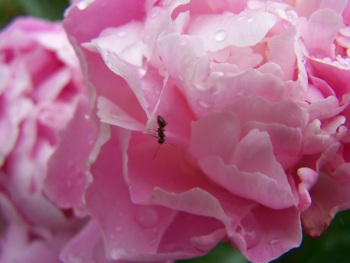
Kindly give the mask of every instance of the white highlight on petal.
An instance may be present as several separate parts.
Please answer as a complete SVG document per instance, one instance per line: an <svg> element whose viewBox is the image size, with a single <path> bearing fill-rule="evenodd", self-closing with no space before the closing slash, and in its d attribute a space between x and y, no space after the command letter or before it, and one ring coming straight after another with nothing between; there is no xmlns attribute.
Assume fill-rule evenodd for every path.
<svg viewBox="0 0 350 263"><path fill-rule="evenodd" d="M94 0L83 0L79 1L76 5L77 6L79 10L83 10L87 8L88 6L94 2Z"/></svg>

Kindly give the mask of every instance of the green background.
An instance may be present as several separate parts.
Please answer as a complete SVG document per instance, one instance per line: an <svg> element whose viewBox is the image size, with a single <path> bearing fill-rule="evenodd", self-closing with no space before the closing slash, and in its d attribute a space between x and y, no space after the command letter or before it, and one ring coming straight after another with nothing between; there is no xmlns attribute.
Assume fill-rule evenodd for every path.
<svg viewBox="0 0 350 263"><path fill-rule="evenodd" d="M330 226L321 237L314 239L304 235L302 247L292 250L273 262L278 263L350 263L350 211L345 211L338 214ZM0 0L0 27L3 27L16 16L27 15L35 16L50 20L61 20L64 10L68 4L68 0ZM205 256L200 258L189 260L178 261L178 263L249 263L239 252L232 250L230 246L226 244L222 244L215 248L212 252Z"/></svg>

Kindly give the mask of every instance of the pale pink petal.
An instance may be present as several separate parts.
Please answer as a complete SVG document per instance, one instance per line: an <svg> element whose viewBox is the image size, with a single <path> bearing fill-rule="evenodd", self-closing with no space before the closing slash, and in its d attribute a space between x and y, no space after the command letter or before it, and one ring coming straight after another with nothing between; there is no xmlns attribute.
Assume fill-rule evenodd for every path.
<svg viewBox="0 0 350 263"><path fill-rule="evenodd" d="M127 112L126 112L107 98L103 96L102 96L97 99L97 104L98 110L97 114L100 119L102 122L122 127L130 130L134 130L139 131L144 130L144 125L136 120L129 116Z"/></svg>
<svg viewBox="0 0 350 263"><path fill-rule="evenodd" d="M253 46L260 42L265 36L269 30L273 27L277 20L275 16L271 14L262 12L243 13L236 15L228 12L220 15L203 15L199 16L194 20L192 21L187 33L198 36L203 40L205 50L212 51L216 51L231 45L239 47L249 46Z"/></svg>
<svg viewBox="0 0 350 263"><path fill-rule="evenodd" d="M279 210L275 210L260 206L253 210L251 214L242 220L241 226L237 227L237 234L230 240L234 241L242 252L250 261L260 263L266 262L278 257L292 248L297 247L301 244L302 238L299 210L293 207L288 209Z"/></svg>
<svg viewBox="0 0 350 263"><path fill-rule="evenodd" d="M251 98L247 97L240 100L228 107L229 110L236 114L242 124L252 121L256 121L269 124L275 123L282 124L288 127L299 128L303 129L306 125L308 120L308 115L307 111L303 107L303 105L291 100L285 100L275 103L266 100L266 99L259 97Z"/></svg>
<svg viewBox="0 0 350 263"><path fill-rule="evenodd" d="M173 14L175 17L180 12L184 12L188 10L195 14L217 13L221 13L226 11L230 11L234 13L239 13L244 10L247 4L247 0L228 0L208 1L196 0L193 0L189 1L182 1L187 3L184 5L179 5L178 7Z"/></svg>
<svg viewBox="0 0 350 263"><path fill-rule="evenodd" d="M45 191L49 198L59 205L66 208L73 206L80 207L83 203L84 193L87 183L87 175L85 170L86 162L92 148L93 136L93 129L92 124L88 119L87 101L82 99L72 120L63 134L62 132L62 139L57 149L51 158L45 183ZM83 130L84 136L80 135Z"/></svg>
<svg viewBox="0 0 350 263"><path fill-rule="evenodd" d="M339 63L332 63L331 61L314 59L310 61L314 69L312 73L313 76L320 78L327 82L331 86L335 93L340 101L343 95L349 92L350 88L350 74L348 69L349 67L345 65L343 66ZM336 78L333 76L337 76Z"/></svg>
<svg viewBox="0 0 350 263"><path fill-rule="evenodd" d="M314 237L318 236L329 226L330 222L338 211L344 210L350 208L350 193L348 184L342 184L331 178L330 176L323 172L321 172L318 180L315 186L311 189L310 194L312 197L312 203L310 208L302 213L302 221L306 232L310 235Z"/></svg>
<svg viewBox="0 0 350 263"><path fill-rule="evenodd" d="M242 129L242 134L247 134L250 130L257 129L261 131L265 131L269 134L273 148L273 151L277 161L282 165L284 169L288 169L298 161L299 161L303 140L302 133L302 129L298 128L290 127L280 124L276 123L268 124L260 122L254 121L250 121L245 124Z"/></svg>
<svg viewBox="0 0 350 263"><path fill-rule="evenodd" d="M303 34L303 38L308 49L311 55L318 57L327 57L334 58L334 47L333 43L335 39L335 37L342 25L342 20L341 16L334 11L326 9L316 11L312 14L308 22L306 30Z"/></svg>
<svg viewBox="0 0 350 263"><path fill-rule="evenodd" d="M322 1L316 0L311 0L305 1L301 0L297 0L295 4L298 11L302 16L309 16L313 13L319 9L326 8L327 8L331 9L340 14L342 13L346 6L348 1L346 0L341 0L337 1L327 0Z"/></svg>
<svg viewBox="0 0 350 263"><path fill-rule="evenodd" d="M281 166L276 161L272 151L271 143L268 139L267 134L255 130L250 133L241 141L236 149L232 165L225 165L219 157L208 157L200 160L200 165L203 170L211 180L228 190L232 193L245 198L253 200L270 207L279 209L289 207L296 203L292 195L290 187L286 179L286 176Z"/></svg>
<svg viewBox="0 0 350 263"><path fill-rule="evenodd" d="M229 112L221 112L223 113L209 115L200 119L199 121L193 123L191 129L192 133L191 138L191 143L188 151L198 159L204 158L208 156L219 156L226 162L230 161L234 151L234 147L237 145L240 138L240 125L235 115Z"/></svg>
<svg viewBox="0 0 350 263"><path fill-rule="evenodd" d="M271 61L276 63L280 66L284 73L283 80L290 80L294 78L294 73L296 62L296 56L294 46L295 45L296 29L294 28L289 29L291 30L287 30L281 34L274 36L269 39L268 43L271 59Z"/></svg>

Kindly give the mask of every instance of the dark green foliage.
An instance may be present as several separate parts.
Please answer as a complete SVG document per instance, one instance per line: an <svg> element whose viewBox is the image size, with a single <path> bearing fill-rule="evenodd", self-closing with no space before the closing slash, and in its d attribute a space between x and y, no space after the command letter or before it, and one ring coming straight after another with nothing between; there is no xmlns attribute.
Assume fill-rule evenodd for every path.
<svg viewBox="0 0 350 263"><path fill-rule="evenodd" d="M24 15L40 17L45 19L54 21L62 19L64 11L69 4L68 0L0 0L0 27L5 26L14 16Z"/></svg>

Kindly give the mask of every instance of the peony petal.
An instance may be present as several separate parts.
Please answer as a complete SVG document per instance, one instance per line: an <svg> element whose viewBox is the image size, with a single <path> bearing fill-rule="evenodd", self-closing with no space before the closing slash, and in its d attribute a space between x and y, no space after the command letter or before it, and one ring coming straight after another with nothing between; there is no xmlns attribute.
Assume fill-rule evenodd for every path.
<svg viewBox="0 0 350 263"><path fill-rule="evenodd" d="M102 248L102 238L99 227L94 221L90 221L74 238L67 243L63 249L60 254L60 259L65 262L77 262L96 263L96 258L104 258L104 252Z"/></svg>
<svg viewBox="0 0 350 263"><path fill-rule="evenodd" d="M67 208L73 206L81 207L83 203L83 195L87 182L87 176L85 170L86 161L92 148L93 136L94 138L92 123L86 119L87 113L87 101L83 100L82 99L73 118L66 130L62 135L62 140L57 150L51 158L49 163L48 172L45 184L45 192L52 200L61 206ZM82 131L84 131L84 136L80 136Z"/></svg>
<svg viewBox="0 0 350 263"><path fill-rule="evenodd" d="M334 48L333 44L335 37L342 25L342 20L341 16L334 11L329 9L324 9L316 11L312 14L308 22L306 32L303 33L303 38L308 49L311 55L318 57L334 57Z"/></svg>
<svg viewBox="0 0 350 263"><path fill-rule="evenodd" d="M284 73L283 80L292 80L294 77L294 73L296 62L296 56L294 47L295 43L296 35L297 33L295 28L291 28L290 30L287 30L281 34L271 37L268 42L268 45L271 57L271 61L276 63L280 66Z"/></svg>
<svg viewBox="0 0 350 263"><path fill-rule="evenodd" d="M220 15L202 15L197 17L197 19L192 22L188 30L189 34L201 37L204 43L205 50L210 51L216 51L224 48L228 46L233 45L238 47L253 46L260 42L267 33L274 25L277 21L277 18L272 14L260 12L243 12L237 15L227 12Z"/></svg>
<svg viewBox="0 0 350 263"><path fill-rule="evenodd" d="M278 102L274 103L266 100L266 99L259 97L253 98L247 97L238 101L232 105L228 107L228 110L234 112L239 119L242 124L252 121L256 121L269 124L276 123L284 125L288 127L299 128L304 129L308 121L308 114L306 110L302 107L303 105L291 100L285 100Z"/></svg>
<svg viewBox="0 0 350 263"><path fill-rule="evenodd" d="M243 139L238 146L233 160L234 164L229 165L225 165L219 157L208 157L200 160L199 165L211 180L228 190L232 193L242 197L256 201L272 208L279 209L290 207L296 203L292 195L290 187L286 180L286 176L281 166L276 161L272 153L272 148L266 133L254 130Z"/></svg>
<svg viewBox="0 0 350 263"><path fill-rule="evenodd" d="M329 226L330 222L338 211L344 210L350 208L350 197L349 184L342 184L325 173L321 171L319 179L314 187L311 189L310 194L312 197L312 203L309 209L302 213L302 221L306 231L310 236L317 237Z"/></svg>
<svg viewBox="0 0 350 263"><path fill-rule="evenodd" d="M192 123L192 128L191 143L188 151L198 159L204 158L208 156L219 156L227 163L232 157L234 149L238 143L240 135L240 126L235 115L229 112L221 112L223 113L213 114L202 118L198 121Z"/></svg>
<svg viewBox="0 0 350 263"><path fill-rule="evenodd" d="M136 205L132 203L128 189L123 177L120 143L118 138L126 135L124 131L113 128L111 139L102 146L96 161L91 167L91 171L94 179L87 190L86 197L87 208L93 218L100 225L105 243L106 255L109 260L115 260L130 259L155 254L162 234L172 219L174 212L168 209L157 206L152 206ZM114 155L114 159L107 158Z"/></svg>
<svg viewBox="0 0 350 263"><path fill-rule="evenodd" d="M97 114L101 121L110 124L122 127L127 129L132 130L140 131L144 129L144 125L136 120L129 116L127 112L126 112L107 98L102 96L98 97L97 104L98 110Z"/></svg>
<svg viewBox="0 0 350 263"><path fill-rule="evenodd" d="M246 217L238 228L237 233L232 239L242 252L250 261L260 263L267 262L278 257L292 248L299 246L302 240L302 233L298 210L294 207L282 210L277 210L269 209L261 206L252 211L252 214Z"/></svg>

